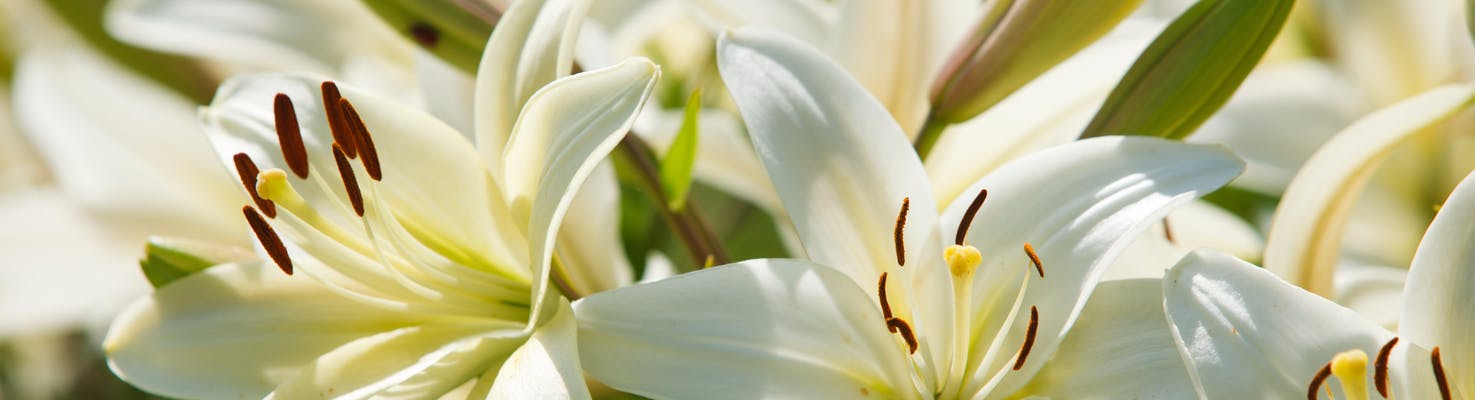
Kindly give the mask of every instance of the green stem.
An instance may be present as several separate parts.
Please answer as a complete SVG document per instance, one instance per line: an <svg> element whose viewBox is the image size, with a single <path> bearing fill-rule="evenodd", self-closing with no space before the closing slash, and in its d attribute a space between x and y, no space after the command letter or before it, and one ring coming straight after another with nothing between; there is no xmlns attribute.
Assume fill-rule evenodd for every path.
<svg viewBox="0 0 1475 400"><path fill-rule="evenodd" d="M914 143L915 148L919 158L925 161L927 157L940 138L948 123L942 121L933 117L930 111L921 130Z"/></svg>
<svg viewBox="0 0 1475 400"><path fill-rule="evenodd" d="M650 199L669 226L680 240L694 261L700 263L711 257L716 265L727 264L730 260L727 252L709 225L702 216L696 204L688 201L682 210L672 210L662 188L658 169L648 145L635 134L631 132L620 143L615 154L623 159L634 171L640 188Z"/></svg>

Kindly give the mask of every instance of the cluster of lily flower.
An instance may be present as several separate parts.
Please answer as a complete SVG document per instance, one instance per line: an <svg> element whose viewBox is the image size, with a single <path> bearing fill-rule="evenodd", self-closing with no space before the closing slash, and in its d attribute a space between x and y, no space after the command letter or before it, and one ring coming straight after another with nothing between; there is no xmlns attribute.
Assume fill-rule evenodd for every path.
<svg viewBox="0 0 1475 400"><path fill-rule="evenodd" d="M0 398L103 397L85 389L116 378L141 391L114 395L180 398L1156 398L1475 399L1475 141L1475 44L1463 0L1286 0L597 0L2 0L5 54L0 67L0 301ZM82 332L84 353L99 352L111 374L79 373L54 354L58 333Z"/></svg>

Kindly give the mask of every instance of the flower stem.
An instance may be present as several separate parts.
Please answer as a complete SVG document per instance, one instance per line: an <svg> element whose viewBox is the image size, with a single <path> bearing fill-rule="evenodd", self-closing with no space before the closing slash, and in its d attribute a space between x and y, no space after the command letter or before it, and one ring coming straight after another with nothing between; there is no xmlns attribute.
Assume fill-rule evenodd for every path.
<svg viewBox="0 0 1475 400"><path fill-rule="evenodd" d="M928 155L941 137L944 130L949 124L933 117L930 111L914 143L915 148L919 158L925 161Z"/></svg>
<svg viewBox="0 0 1475 400"><path fill-rule="evenodd" d="M701 215L697 204L690 202L681 210L674 210L669 207L669 202L661 185L659 170L649 146L633 132L623 138L615 155L624 159L626 165L631 166L640 188L651 200L664 219L680 240L694 261L700 263L710 257L715 265L725 264L731 261L719 238Z"/></svg>

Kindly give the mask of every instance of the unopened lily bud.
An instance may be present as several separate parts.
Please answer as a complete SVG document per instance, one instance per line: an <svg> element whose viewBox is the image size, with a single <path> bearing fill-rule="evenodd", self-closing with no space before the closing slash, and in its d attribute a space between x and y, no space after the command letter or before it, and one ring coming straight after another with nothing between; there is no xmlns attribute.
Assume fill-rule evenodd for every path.
<svg viewBox="0 0 1475 400"><path fill-rule="evenodd" d="M931 90L932 118L943 122L954 123L969 119L997 103L1027 83L1107 33L1140 4L1142 0L990 0L985 7L985 13L972 33L953 53L938 76Z"/></svg>
<svg viewBox="0 0 1475 400"><path fill-rule="evenodd" d="M144 258L140 260L140 266L149 282L156 288L205 269L211 266L220 264L252 260L256 257L248 250L234 246L187 239L153 236L148 239Z"/></svg>
<svg viewBox="0 0 1475 400"><path fill-rule="evenodd" d="M473 1L439 0L413 1L393 0L364 0L365 4L382 20L402 35L449 63L469 72L475 71L493 28L501 17L502 11L486 3Z"/></svg>

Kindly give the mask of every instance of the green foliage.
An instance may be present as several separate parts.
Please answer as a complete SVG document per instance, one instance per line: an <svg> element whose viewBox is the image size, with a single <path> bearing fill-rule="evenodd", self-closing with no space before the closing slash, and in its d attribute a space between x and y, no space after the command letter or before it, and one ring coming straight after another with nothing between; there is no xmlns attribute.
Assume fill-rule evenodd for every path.
<svg viewBox="0 0 1475 400"><path fill-rule="evenodd" d="M202 105L209 102L218 83L216 78L206 72L202 65L188 58L143 49L120 42L104 31L103 18L108 0L45 0L46 4L72 29L87 43L130 70L173 90Z"/></svg>
<svg viewBox="0 0 1475 400"><path fill-rule="evenodd" d="M489 5L478 2L447 0L364 0L365 4L399 33L449 63L468 73L476 73L484 49L494 27L501 16L500 12Z"/></svg>
<svg viewBox="0 0 1475 400"><path fill-rule="evenodd" d="M152 286L158 288L217 264L248 260L253 258L250 254L238 248L184 239L157 237L150 237L146 246L145 257L140 260L140 267Z"/></svg>
<svg viewBox="0 0 1475 400"><path fill-rule="evenodd" d="M1294 0L1201 0L1181 15L1152 42L1119 83L1081 136L1088 137L1115 134L1144 135L1180 139L1190 134L1227 101L1262 57L1283 26L1294 4Z"/></svg>
<svg viewBox="0 0 1475 400"><path fill-rule="evenodd" d="M690 96L686 104L682 124L660 164L661 183L670 209L678 212L684 209L692 182L692 176L696 157L701 103L701 90L697 89Z"/></svg>

